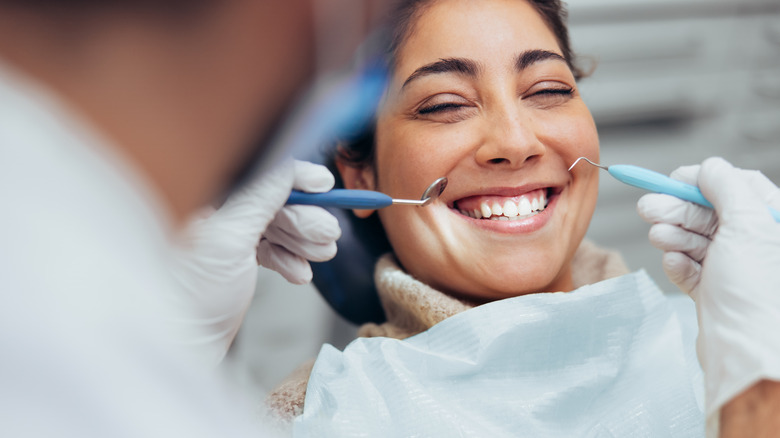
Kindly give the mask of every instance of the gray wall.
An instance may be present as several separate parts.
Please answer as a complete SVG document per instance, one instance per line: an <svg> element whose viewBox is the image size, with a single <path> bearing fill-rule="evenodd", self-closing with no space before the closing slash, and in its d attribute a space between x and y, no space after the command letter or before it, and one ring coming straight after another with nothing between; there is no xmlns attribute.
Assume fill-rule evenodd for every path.
<svg viewBox="0 0 780 438"><path fill-rule="evenodd" d="M723 156L739 167L759 169L776 182L780 182L780 1L758 0L728 1L718 0L665 1L661 0L572 0L570 4L570 30L575 51L596 61L596 68L591 77L582 81L581 89L599 127L602 148L601 161L607 164L635 164L667 174L680 165L697 163L712 155ZM660 267L660 252L649 246L646 237L648 227L635 214L635 202L643 192L618 182L602 172L598 208L588 236L601 244L621 249L633 270L643 267L668 291L677 290L666 280Z"/></svg>

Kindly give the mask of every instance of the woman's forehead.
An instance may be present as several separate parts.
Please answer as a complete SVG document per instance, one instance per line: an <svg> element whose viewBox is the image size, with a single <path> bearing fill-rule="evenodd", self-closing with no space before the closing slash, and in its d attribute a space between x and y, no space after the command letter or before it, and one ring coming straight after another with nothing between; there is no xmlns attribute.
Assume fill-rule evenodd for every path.
<svg viewBox="0 0 780 438"><path fill-rule="evenodd" d="M517 55L528 50L544 50L560 53L560 49L553 33L539 14L530 4L521 0L439 0L420 10L410 27L409 33L397 50L395 74L400 75L409 74L419 67L441 59L452 58L469 59L486 66L493 64L512 62Z"/></svg>

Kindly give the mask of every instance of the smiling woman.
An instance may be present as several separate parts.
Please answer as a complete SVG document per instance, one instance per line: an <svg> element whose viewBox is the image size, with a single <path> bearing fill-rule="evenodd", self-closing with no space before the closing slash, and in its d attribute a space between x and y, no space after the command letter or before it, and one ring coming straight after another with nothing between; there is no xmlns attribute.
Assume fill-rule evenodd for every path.
<svg viewBox="0 0 780 438"><path fill-rule="evenodd" d="M424 208L393 208L353 211L358 221L376 224L369 234L375 240L386 237L390 252L379 260L375 275L376 285L388 322L362 326L359 336L403 339L427 331L445 319L485 303L542 292L567 292L629 272L619 255L583 241L596 205L598 186L597 169L582 166L569 173L568 168L579 156L599 159L599 142L595 124L579 92L577 81L582 75L571 52L564 20L565 12L560 1L487 0L420 0L404 2L395 22L397 29L390 50L391 79L373 131L357 141L341 143L333 155L345 188L377 190L395 197L414 198L434 179L445 175L450 182L441 197ZM308 363L271 395L270 406L282 417L291 418L302 413L306 382L312 366ZM415 374L414 382L425 380Z"/></svg>
<svg viewBox="0 0 780 438"><path fill-rule="evenodd" d="M342 161L339 168L346 187L373 189L399 196L415 193L436 175L446 175L451 183L439 202L424 210L387 209L377 212L398 261L415 278L445 293L479 302L542 291L567 291L573 288L570 262L589 224L597 196L597 173L588 169L571 175L566 168L579 156L598 157L598 140L595 125L577 90L576 77L556 35L532 3L511 0L483 2L463 1L422 2L407 35L395 50L394 72L384 105L377 119L373 161L360 163ZM358 216L367 217L372 211L359 211ZM348 148L341 155L354 155Z"/></svg>

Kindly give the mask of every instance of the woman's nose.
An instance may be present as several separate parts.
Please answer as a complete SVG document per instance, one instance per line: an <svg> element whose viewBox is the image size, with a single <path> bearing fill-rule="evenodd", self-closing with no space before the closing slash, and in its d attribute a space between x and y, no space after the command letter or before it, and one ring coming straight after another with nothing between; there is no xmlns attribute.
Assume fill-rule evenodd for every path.
<svg viewBox="0 0 780 438"><path fill-rule="evenodd" d="M544 154L545 147L536 134L533 121L520 110L514 108L495 114L492 118L492 123L487 123L485 135L476 152L476 159L479 164L485 166L498 166L512 168L519 168Z"/></svg>

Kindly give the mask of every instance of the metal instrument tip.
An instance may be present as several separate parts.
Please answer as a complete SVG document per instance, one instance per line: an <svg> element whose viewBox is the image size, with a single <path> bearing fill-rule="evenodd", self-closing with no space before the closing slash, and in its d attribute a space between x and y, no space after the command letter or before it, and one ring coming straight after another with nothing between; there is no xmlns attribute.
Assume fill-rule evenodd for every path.
<svg viewBox="0 0 780 438"><path fill-rule="evenodd" d="M590 164L605 170L608 170L608 167L606 166L601 165L592 161L585 157L580 157L569 167L568 171L571 171L575 166L577 164L582 160L584 160Z"/></svg>

